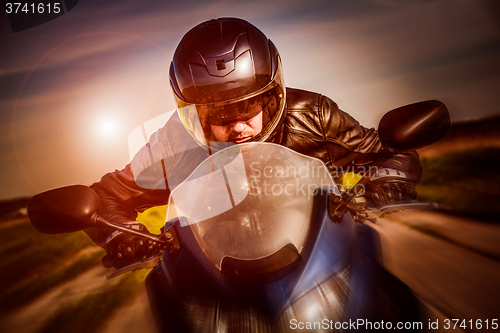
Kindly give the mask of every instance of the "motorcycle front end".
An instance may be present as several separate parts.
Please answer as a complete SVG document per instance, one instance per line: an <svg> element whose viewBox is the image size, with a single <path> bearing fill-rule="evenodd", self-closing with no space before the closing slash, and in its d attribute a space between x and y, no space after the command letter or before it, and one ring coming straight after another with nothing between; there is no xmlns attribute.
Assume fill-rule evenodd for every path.
<svg viewBox="0 0 500 333"><path fill-rule="evenodd" d="M161 235L140 232L106 220L97 214L100 203L96 193L86 186L72 186L41 193L31 199L27 212L35 228L46 233L64 233L96 227L109 227L145 238L153 245L163 249L162 255L143 258L132 264L108 274L108 278L139 268L153 268L146 280L146 288L157 327L160 332L288 332L300 329L347 332L357 330L369 331L374 323L417 322L428 311L410 289L384 269L379 234L365 221L397 209L386 206L377 211L368 211L353 203L357 197L356 193L340 192L323 162L296 152L286 147L268 143L244 143L226 148L209 157L183 182L171 192L167 222ZM449 125L449 116L443 104L436 101L428 101L393 110L384 117L379 126L381 140L386 147L380 161L396 154L417 148L443 137ZM359 184L365 184L370 178L364 175Z"/></svg>
<svg viewBox="0 0 500 333"><path fill-rule="evenodd" d="M160 265L151 272L146 281L148 295L159 331L212 332L286 332L312 324L317 331L350 331L352 326L346 328L347 323L355 322L358 330L366 322L393 322L415 320L425 309L407 287L383 269L380 239L376 230L365 224L355 221L350 213L344 213L339 220L332 212L332 204L342 197L326 166L320 161L293 151L285 147L269 143L248 143L228 148L215 154L199 166L188 179L172 192L168 213L181 216L167 223L167 232L175 238L178 245L174 251L165 251Z"/></svg>

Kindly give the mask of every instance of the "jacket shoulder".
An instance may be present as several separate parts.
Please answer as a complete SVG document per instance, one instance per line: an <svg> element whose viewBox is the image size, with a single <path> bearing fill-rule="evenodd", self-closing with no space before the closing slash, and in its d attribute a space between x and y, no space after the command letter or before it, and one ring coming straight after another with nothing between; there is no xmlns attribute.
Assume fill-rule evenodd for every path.
<svg viewBox="0 0 500 333"><path fill-rule="evenodd" d="M286 97L287 109L289 110L318 111L318 104L322 95L321 94L304 90L292 88L286 88Z"/></svg>
<svg viewBox="0 0 500 333"><path fill-rule="evenodd" d="M339 118L340 114L340 110L335 102L329 98L321 94L304 90L291 88L287 88L287 95L285 131L289 131L301 134L311 135L317 140L325 141L328 137L335 136L341 123Z"/></svg>

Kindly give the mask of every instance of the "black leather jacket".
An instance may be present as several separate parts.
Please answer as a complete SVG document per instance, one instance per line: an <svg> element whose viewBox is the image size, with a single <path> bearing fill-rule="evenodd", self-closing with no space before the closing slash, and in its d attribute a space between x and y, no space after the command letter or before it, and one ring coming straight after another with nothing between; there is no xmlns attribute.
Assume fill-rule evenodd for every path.
<svg viewBox="0 0 500 333"><path fill-rule="evenodd" d="M167 121L164 127L152 135L149 142L124 169L106 174L101 180L91 186L98 194L102 203L100 214L108 220L121 223L136 220L137 213L151 207L167 203L170 190L183 181L208 155L207 151L195 143L193 138L188 134L176 113ZM376 130L363 127L352 117L339 109L336 103L323 95L296 89L287 88L287 99L283 121L273 136L273 141L288 147L300 153L321 159L330 170L335 178L341 177L341 172L349 166L349 170L366 168L375 160L382 147ZM417 152L401 154L385 162L382 167L403 171L412 182L419 182L421 175L421 168ZM101 230L88 230L89 236L99 245L103 245L108 233Z"/></svg>

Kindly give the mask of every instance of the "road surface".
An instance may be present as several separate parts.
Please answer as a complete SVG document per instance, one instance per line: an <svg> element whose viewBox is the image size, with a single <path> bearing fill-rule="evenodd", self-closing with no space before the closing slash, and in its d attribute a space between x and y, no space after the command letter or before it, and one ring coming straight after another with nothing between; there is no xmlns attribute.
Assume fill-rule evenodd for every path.
<svg viewBox="0 0 500 333"><path fill-rule="evenodd" d="M433 211L406 211L399 212L377 221L373 226L381 232L384 257L384 266L409 286L428 304L449 318L465 320L470 327L470 319L475 323L478 319L484 320L500 319L500 225L481 222L466 218Z"/></svg>

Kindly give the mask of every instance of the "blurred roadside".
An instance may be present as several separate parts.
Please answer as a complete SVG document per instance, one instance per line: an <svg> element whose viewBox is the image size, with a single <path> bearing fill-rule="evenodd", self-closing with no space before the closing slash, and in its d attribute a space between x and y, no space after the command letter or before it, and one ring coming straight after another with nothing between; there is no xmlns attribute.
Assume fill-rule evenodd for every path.
<svg viewBox="0 0 500 333"><path fill-rule="evenodd" d="M27 217L23 217L23 210L18 208L24 199L17 199L2 203L11 210L0 219L0 253L3 257L0 261L0 283L2 287L0 294L0 332L93 332L106 331L108 322L116 325L116 321L124 321L123 312L127 313L125 322L130 326L122 330L110 329L114 332L137 332L140 326L142 332L154 332L155 328L145 293L143 282L149 270L141 270L128 273L108 281L104 275L108 272L100 263L105 251L98 247L82 232L53 235L42 234L33 228ZM139 215L138 220L144 223L151 232L158 233L165 220L166 206L160 206L151 209ZM5 216L17 216L9 221Z"/></svg>
<svg viewBox="0 0 500 333"><path fill-rule="evenodd" d="M433 144L418 150L421 157L428 158L433 156L461 151L470 150L487 147L495 147L500 148L500 114L493 117L484 118L475 120L452 123L451 127L447 135L439 141Z"/></svg>
<svg viewBox="0 0 500 333"><path fill-rule="evenodd" d="M437 202L448 208L450 212L494 222L500 221L498 217L500 213L500 155L500 116L487 118L468 122L453 123L448 134L439 142L419 150L423 169L423 177L417 188L418 200L424 201Z"/></svg>
<svg viewBox="0 0 500 333"><path fill-rule="evenodd" d="M17 198L9 200L1 201L0 204L0 223L6 221L11 221L15 219L23 218L27 217L27 211L26 207L30 198L28 197L20 197L22 198Z"/></svg>

